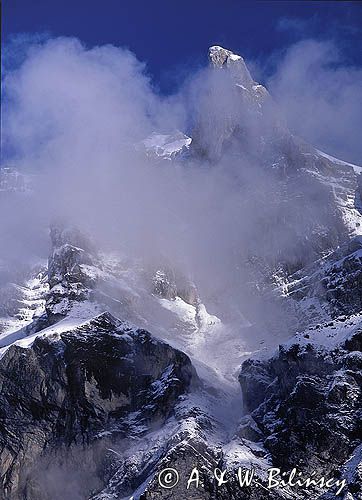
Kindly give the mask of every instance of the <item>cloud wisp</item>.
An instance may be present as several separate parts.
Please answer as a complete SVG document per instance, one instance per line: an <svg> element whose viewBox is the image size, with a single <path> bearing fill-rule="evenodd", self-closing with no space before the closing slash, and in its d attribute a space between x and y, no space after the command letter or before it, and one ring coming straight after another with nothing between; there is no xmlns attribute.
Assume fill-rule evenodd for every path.
<svg viewBox="0 0 362 500"><path fill-rule="evenodd" d="M269 79L267 83L269 89L277 101L287 119L292 131L317 147L353 163L361 163L362 151L360 132L362 125L362 69L344 64L341 52L333 41L300 40L289 48L279 62L274 73Z"/></svg>
<svg viewBox="0 0 362 500"><path fill-rule="evenodd" d="M298 188L310 193L307 212L298 195L287 206L277 198L282 188L274 173L264 168L261 159L264 138L271 136L280 125L274 104L266 104L261 118L246 101L236 101L244 85L235 86L227 74L214 72L206 67L190 77L177 95L164 98L155 92L144 65L129 51L112 46L86 48L77 39L57 38L31 44L18 68L6 72L4 83L4 140L13 154L13 161L25 172L37 173L33 194L23 197L1 199L0 231L3 236L0 258L26 259L31 255L47 255L46 229L54 217L65 217L92 234L104 247L115 248L150 262L161 258L169 261L195 280L204 296L219 296L227 290L227 302L239 307L252 307L248 284L253 280L245 263L252 257L277 262L281 254L292 255L300 247L298 238L310 229L310 219L326 222L329 216L320 209L326 200L322 192L318 202L312 187L299 183ZM326 78L330 78L330 64L335 60L331 46L305 42L291 48L270 81L270 86L293 128L319 145L329 147L327 125L338 119L358 127L359 118L351 105L361 92L353 82L361 76L357 69L354 75L338 69L333 70L333 85L326 88ZM206 157L187 158L180 162L156 161L134 147L154 131L184 130L191 123L198 127L199 141L219 154L215 162ZM237 146L231 141L227 152L222 154L215 134L226 136L231 126L246 148ZM358 148L356 136L345 138L347 129L342 123L334 128L340 135L340 140L352 155ZM314 78L306 84L312 70ZM251 153L259 148L258 156Z"/></svg>

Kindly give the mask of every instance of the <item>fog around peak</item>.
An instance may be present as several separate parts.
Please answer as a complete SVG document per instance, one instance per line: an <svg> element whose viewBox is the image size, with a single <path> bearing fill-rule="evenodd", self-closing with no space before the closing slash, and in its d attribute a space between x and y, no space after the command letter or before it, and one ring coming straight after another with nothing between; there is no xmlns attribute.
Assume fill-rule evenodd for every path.
<svg viewBox="0 0 362 500"><path fill-rule="evenodd" d="M239 96L248 95L232 73L214 71L205 63L205 67L188 77L177 94L165 97L155 91L146 66L127 50L109 45L89 48L74 38L56 38L30 44L19 67L6 72L4 79L4 144L12 153L11 162L24 172L35 174L34 192L14 203L10 198L2 200L2 217L0 228L3 238L0 251L0 258L29 258L29 254L46 256L48 251L47 228L55 217L64 217L88 232L105 248L119 249L135 257L152 260L156 257L168 260L198 281L198 285L210 295L231 286L237 288L248 278L239 264L254 255L277 260L281 250L292 253L297 246L297 237L307 229L309 222L298 216L301 208L297 197L289 210L275 202L272 193L281 189L272 172L264 168L259 158L274 152L265 148L265 139L279 130L277 137L282 137L285 131L272 100L265 90L249 81L251 99ZM150 158L137 146L153 132L168 133L178 129L194 135L194 144L208 153L170 163ZM288 113L301 113L301 106L306 106L286 91L304 77L303 68L295 67L295 51L304 53L301 47L292 47L270 82L273 95L281 97L281 106ZM320 200L310 202L308 217L329 218L323 212L326 199L320 194ZM313 102L316 94L312 83L310 93L300 91L300 95ZM305 196L315 200L312 188L299 184ZM313 124L316 138L324 122L322 117ZM319 74L318 89L326 75L324 70ZM239 130L237 141L230 135L234 130ZM290 221L283 226L279 223L290 217ZM338 98L336 114L341 111Z"/></svg>
<svg viewBox="0 0 362 500"><path fill-rule="evenodd" d="M362 164L362 149L360 137L360 132L362 125L362 69L349 64L343 59L343 51L332 41L321 41L313 39L300 40L288 48L280 59L274 72L267 82L267 86L278 103L286 117L292 131L317 147L345 160L358 164Z"/></svg>

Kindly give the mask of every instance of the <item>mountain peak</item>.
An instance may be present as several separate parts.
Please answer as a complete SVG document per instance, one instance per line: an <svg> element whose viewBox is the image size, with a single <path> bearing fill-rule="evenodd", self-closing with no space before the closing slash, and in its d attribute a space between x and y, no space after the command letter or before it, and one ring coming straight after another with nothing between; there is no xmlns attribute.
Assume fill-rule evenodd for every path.
<svg viewBox="0 0 362 500"><path fill-rule="evenodd" d="M228 59L234 61L242 59L241 56L235 54L231 51L220 46L215 45L210 47L208 54L211 64L216 67L222 67L226 63L227 65Z"/></svg>
<svg viewBox="0 0 362 500"><path fill-rule="evenodd" d="M254 82L247 67L243 58L239 55L235 54L231 51L220 46L215 45L210 47L208 53L209 60L212 66L213 67L219 69L225 69L229 70L235 82L243 85L247 87L253 86Z"/></svg>

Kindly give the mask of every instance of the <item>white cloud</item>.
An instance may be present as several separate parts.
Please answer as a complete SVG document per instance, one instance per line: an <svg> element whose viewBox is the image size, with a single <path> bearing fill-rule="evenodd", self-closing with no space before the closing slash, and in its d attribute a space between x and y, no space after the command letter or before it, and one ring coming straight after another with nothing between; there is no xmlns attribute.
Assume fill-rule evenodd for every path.
<svg viewBox="0 0 362 500"><path fill-rule="evenodd" d="M332 41L303 40L295 44L288 49L278 65L277 70L267 83L268 87L282 109L292 130L309 142L331 154L351 162L362 163L362 151L361 132L362 126L362 68L344 65L341 52Z"/></svg>

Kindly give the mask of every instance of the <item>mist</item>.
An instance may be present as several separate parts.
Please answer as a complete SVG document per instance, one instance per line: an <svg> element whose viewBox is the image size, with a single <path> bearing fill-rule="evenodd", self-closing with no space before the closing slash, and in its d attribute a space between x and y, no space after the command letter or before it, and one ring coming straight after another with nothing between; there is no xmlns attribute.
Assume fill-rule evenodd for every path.
<svg viewBox="0 0 362 500"><path fill-rule="evenodd" d="M155 91L145 65L127 50L111 46L87 48L77 39L59 38L30 44L20 66L6 73L4 80L4 144L12 153L11 161L23 172L33 175L33 192L26 195L1 199L1 235L0 259L22 260L47 256L49 249L48 228L54 218L63 217L89 234L104 249L116 250L143 260L146 264L157 261L170 263L195 282L203 296L223 297L224 304L234 302L238 307L255 308L257 317L260 305L253 307L249 286L255 279L247 263L253 258L276 264L282 253L299 260L305 249L300 243L313 217L325 223L331 222L329 214L324 212L328 195L298 180L296 193L305 191L301 200L297 195L288 206L276 202L281 188L278 176L264 168L260 158L265 152L264 140L277 131L282 141L287 133L282 115L277 111L274 103L267 95L263 113L255 114L239 96L240 89L231 84L232 75L205 68L189 76L176 95L165 97ZM177 162L160 161L146 155L138 145L154 131L165 133L176 130L190 131L195 133L194 146L201 154ZM300 76L294 69L293 47L271 82L275 95L284 94L283 106L287 107L288 95L282 92ZM236 127L241 130L237 141L227 134ZM297 100L293 109L296 116L302 104ZM222 142L229 140L228 151L223 153ZM313 134L319 135L315 119ZM253 154L260 149L260 156Z"/></svg>
<svg viewBox="0 0 362 500"><path fill-rule="evenodd" d="M267 81L267 86L277 101L285 116L292 131L317 147L337 157L353 163L360 164L362 156L361 136L360 131L362 127L362 70L344 61L342 50L332 41L320 41L312 39L307 39L298 42L288 48L279 59L274 72Z"/></svg>

